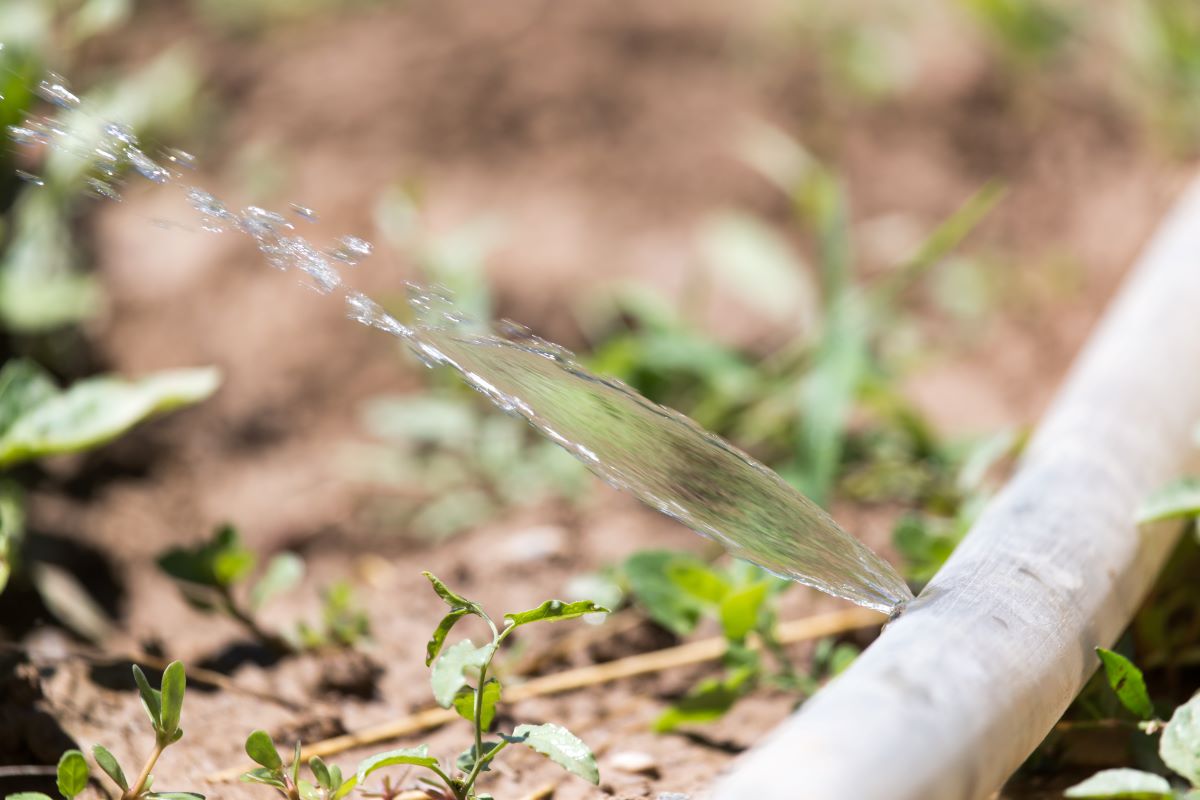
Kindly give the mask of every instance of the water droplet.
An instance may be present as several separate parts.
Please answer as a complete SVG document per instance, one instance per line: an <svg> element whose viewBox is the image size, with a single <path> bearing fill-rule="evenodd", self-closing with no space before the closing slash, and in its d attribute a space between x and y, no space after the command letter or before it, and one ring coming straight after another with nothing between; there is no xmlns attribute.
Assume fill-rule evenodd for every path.
<svg viewBox="0 0 1200 800"><path fill-rule="evenodd" d="M137 138L130 127L123 124L110 122L105 125L104 129L104 133L107 138L115 140L125 145L132 146L137 146L138 142Z"/></svg>
<svg viewBox="0 0 1200 800"><path fill-rule="evenodd" d="M316 222L319 218L317 213L314 209L294 203L288 205L294 213L310 222Z"/></svg>
<svg viewBox="0 0 1200 800"><path fill-rule="evenodd" d="M18 169L15 170L15 174L18 178L35 186L41 187L45 186L45 180L38 176L23 170Z"/></svg>
<svg viewBox="0 0 1200 800"><path fill-rule="evenodd" d="M68 89L63 78L51 72L45 80L41 81L37 88L37 94L45 100L66 109L77 108L80 104L80 99Z"/></svg>
<svg viewBox="0 0 1200 800"><path fill-rule="evenodd" d="M168 148L164 153L165 159L178 166L191 170L195 170L197 160L194 155L185 151L174 148Z"/></svg>
<svg viewBox="0 0 1200 800"><path fill-rule="evenodd" d="M329 253L332 257L350 266L355 266L364 258L370 256L374 249L371 243L358 237L348 235L341 237L338 241L338 247Z"/></svg>
<svg viewBox="0 0 1200 800"><path fill-rule="evenodd" d="M122 198L116 188L109 183L99 178L93 176L89 176L86 181L90 191L94 196L101 198L120 202Z"/></svg>
<svg viewBox="0 0 1200 800"><path fill-rule="evenodd" d="M142 152L138 147L130 145L126 147L126 156L135 169L145 178L157 184L166 184L170 177L168 171L156 163Z"/></svg>
<svg viewBox="0 0 1200 800"><path fill-rule="evenodd" d="M15 143L22 146L32 146L46 143L49 139L46 130L35 122L27 121L22 125L12 125L7 128L9 138Z"/></svg>

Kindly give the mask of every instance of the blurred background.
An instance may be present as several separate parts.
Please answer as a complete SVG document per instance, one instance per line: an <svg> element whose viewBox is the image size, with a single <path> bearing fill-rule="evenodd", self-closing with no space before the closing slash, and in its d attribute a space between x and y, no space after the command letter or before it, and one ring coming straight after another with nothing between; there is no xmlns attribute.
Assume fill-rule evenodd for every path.
<svg viewBox="0 0 1200 800"><path fill-rule="evenodd" d="M385 719L424 702L415 647L437 606L418 573L428 567L484 601L514 608L587 585L621 589L610 568L644 548L681 548L711 557L704 542L602 485L567 457L441 374L426 370L389 338L346 320L343 305L270 268L246 238L206 231L180 189L116 174L116 199L21 126L52 106L38 84L57 73L93 114L131 125L152 157L185 165L183 182L216 194L232 208L311 209L298 224L316 242L353 234L375 247L348 278L389 308L404 310L405 281L447 286L473 318L510 318L575 351L587 365L691 416L760 458L899 565L916 586L935 571L998 482L1140 247L1191 173L1200 145L1200 7L1191 0L997 0L717 1L531 0L4 0L0 8L0 170L0 345L6 362L24 358L63 385L102 373L137 376L175 367L219 367L222 387L195 407L141 426L96 451L28 462L6 476L21 492L22 535L10 535L15 574L0 600L0 630L47 659L114 642L207 665L255 685L290 681L301 694L327 678L325 662L269 659L244 643L236 622L197 612L176 589L162 553L206 540L220 523L233 523L260 558L298 553L312 580L262 606L270 629L326 614L308 642L370 638L369 690L297 719L273 706L244 712L318 736ZM792 707L768 696L752 700L712 739L646 740L689 771L616 784L622 797L695 788ZM88 681L39 688L58 725L71 735L106 734L137 702L91 670ZM241 700L216 693L199 701L189 775L238 761L238 738L216 736ZM624 634L599 661L653 646L662 628ZM787 614L834 606L804 590L787 596ZM587 701L574 699L553 712L588 720ZM670 698L683 689L670 677L647 694ZM67 578L68 590L38 576L38 563ZM845 322L849 306L867 309L863 324Z"/></svg>

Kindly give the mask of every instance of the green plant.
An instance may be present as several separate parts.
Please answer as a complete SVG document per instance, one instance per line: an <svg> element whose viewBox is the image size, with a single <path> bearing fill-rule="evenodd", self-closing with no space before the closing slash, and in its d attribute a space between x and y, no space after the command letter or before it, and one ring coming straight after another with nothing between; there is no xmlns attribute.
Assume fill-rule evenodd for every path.
<svg viewBox="0 0 1200 800"><path fill-rule="evenodd" d="M1138 798L1142 800L1175 800L1180 797L1190 800L1200 797L1200 694L1179 706L1166 722L1157 717L1141 670L1125 657L1112 651L1097 649L1108 683L1122 706L1139 721L1136 726L1147 735L1160 734L1158 754L1163 764L1186 781L1190 789L1175 789L1165 777L1151 772L1125 768L1104 770L1067 790L1064 796L1071 798Z"/></svg>
<svg viewBox="0 0 1200 800"><path fill-rule="evenodd" d="M365 758L351 777L343 778L340 769L313 758L308 762L316 784L300 779L301 750L298 743L291 765L285 765L267 732L254 731L247 740L246 752L260 766L244 775L242 780L268 785L289 800L334 800L344 796L378 770L401 764L429 770L437 780L422 779L430 796L467 800L491 797L477 792L476 782L500 753L510 745L524 745L544 755L569 772L596 784L600 780L594 756L583 742L561 726L552 723L516 726L511 733L487 740L503 690L499 680L490 674L493 659L506 639L519 627L542 621L555 622L608 611L590 601L564 603L553 599L527 611L505 615L505 625L499 629L480 605L457 594L429 572L424 573L451 611L439 622L426 647L426 665L431 667L431 684L436 701L444 708L453 708L474 727L474 742L456 760L452 768L430 755L427 746L396 749ZM486 623L492 640L478 648L469 638L444 649L447 636L459 621L471 615ZM389 783L385 785L384 796L394 796Z"/></svg>
<svg viewBox="0 0 1200 800"><path fill-rule="evenodd" d="M88 451L112 440L145 419L208 398L220 383L219 373L212 368L166 371L131 382L107 375L83 380L64 390L58 387L49 374L29 360L13 359L0 368L0 592L4 588L18 561L24 532L24 519L21 483L10 471L17 466L47 456Z"/></svg>
<svg viewBox="0 0 1200 800"><path fill-rule="evenodd" d="M132 668L143 706L150 720L155 737L155 744L143 766L132 782L111 752L100 744L92 747L93 756L98 766L117 786L120 792L118 800L204 800L204 796L193 792L161 792L150 789L153 781L152 771L165 750L181 739L183 732L180 723L186 684L186 675L182 663L175 661L164 670L160 690L152 688L141 669L135 664ZM57 771L57 783L59 791L66 800L72 800L86 788L90 778L90 771L84 755L79 750L68 750L60 759ZM38 792L23 792L7 796L7 800L51 800L48 795Z"/></svg>
<svg viewBox="0 0 1200 800"><path fill-rule="evenodd" d="M1002 55L1015 67L1042 63L1061 52L1073 32L1074 20L1058 5L1041 0L960 0L964 6L1000 49Z"/></svg>
<svg viewBox="0 0 1200 800"><path fill-rule="evenodd" d="M1127 6L1128 17L1119 28L1125 37L1123 44L1127 56L1121 60L1121 79L1134 78L1128 93L1168 143L1183 154L1195 153L1200 132L1200 102L1197 98L1200 87L1200 8L1188 0L1139 0Z"/></svg>
<svg viewBox="0 0 1200 800"><path fill-rule="evenodd" d="M238 623L258 642L280 654L331 647L354 647L370 634L366 614L356 606L350 584L336 584L323 592L322 619L318 625L299 623L294 631L282 634L266 629L257 618L268 600L295 587L305 575L304 561L294 553L286 552L273 556L256 580L251 580L258 562L257 554L243 545L236 529L228 524L216 529L211 539L192 546L173 547L159 556L158 565L166 574L175 579L188 602L200 611L224 614Z"/></svg>
<svg viewBox="0 0 1200 800"><path fill-rule="evenodd" d="M608 572L590 576L585 582L577 582L573 594L601 595L617 604L628 596L635 608L679 637L692 633L704 618L717 621L726 640L725 675L698 683L659 717L653 728L663 733L683 726L714 721L725 715L741 698L766 685L806 696L816 692L823 680L842 671L858 653L852 645L822 640L807 671L797 668L777 634L778 620L777 600L792 584L743 561L734 561L721 570L684 551L648 550L636 553ZM763 654L769 654L773 669Z"/></svg>

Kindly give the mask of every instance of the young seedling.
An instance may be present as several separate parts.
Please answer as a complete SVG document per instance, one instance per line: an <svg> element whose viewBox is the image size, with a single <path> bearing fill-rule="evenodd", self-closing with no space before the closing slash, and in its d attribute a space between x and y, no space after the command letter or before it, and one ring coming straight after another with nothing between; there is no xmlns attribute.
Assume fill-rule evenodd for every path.
<svg viewBox="0 0 1200 800"><path fill-rule="evenodd" d="M498 627L480 605L450 590L442 581L426 571L434 590L451 609L437 625L426 648L426 665L431 667L431 684L436 701L445 708L452 707L474 727L474 742L450 766L431 756L427 745L383 752L362 760L353 776L343 778L339 769L314 758L308 762L316 784L299 779L300 745L290 765L285 765L268 734L256 730L247 740L246 751L260 767L243 775L243 780L270 785L289 800L338 800L379 770L400 764L428 770L437 780L422 778L427 795L448 800L491 800L489 795L477 793L477 781L499 754L511 745L524 745L544 755L571 773L597 785L600 778L594 755L583 741L558 724L522 724L489 740L503 686L490 672L494 657L506 639L519 627L537 622L566 620L608 611L589 600L569 603L550 600L533 609L505 615L504 627ZM491 632L491 641L478 647L468 638L444 649L445 641L455 624L468 615L480 618ZM372 796L392 797L396 794L390 782Z"/></svg>
<svg viewBox="0 0 1200 800"><path fill-rule="evenodd" d="M1142 672L1128 659L1114 652L1098 649L1108 682L1121 704L1139 720L1138 728L1148 735L1161 734L1158 750L1162 763L1185 780L1189 788L1178 791L1164 776L1135 769L1112 769L1104 770L1067 790L1064 796L1070 798L1092 798L1097 800L1135 797L1144 800L1200 800L1200 693L1177 708L1167 723L1158 718L1147 690Z"/></svg>
<svg viewBox="0 0 1200 800"><path fill-rule="evenodd" d="M824 677L841 672L858 653L854 646L823 641L814 656L811 670L797 670L776 633L778 618L776 600L791 584L743 562L735 562L726 570L716 569L695 556L681 552L655 550L636 553L617 569L618 581L650 618L680 636L693 632L703 617L717 620L726 639L725 676L700 682L658 718L654 730L667 733L683 725L711 722L725 715L737 701L762 685L774 686L806 696L815 692ZM769 652L776 665L772 671L762 656L762 650Z"/></svg>
<svg viewBox="0 0 1200 800"><path fill-rule="evenodd" d="M101 745L93 746L92 751L97 765L120 789L119 800L204 800L204 796L193 792L159 792L150 790L153 780L152 771L165 749L180 740L183 734L180 722L186 683L185 671L182 663L175 661L164 670L160 690L153 689L141 669L135 664L132 668L144 709L149 717L155 736L155 745L134 781L129 781L124 770L111 752ZM59 791L65 800L72 800L84 790L90 778L90 769L84 756L79 750L68 750L60 759L57 771L57 783ZM6 800L52 800L47 795L37 792L24 792L8 796Z"/></svg>
<svg viewBox="0 0 1200 800"><path fill-rule="evenodd" d="M159 567L177 581L190 604L203 611L225 614L238 623L261 644L280 654L330 647L353 647L369 635L369 625L365 614L355 606L352 590L348 584L336 584L323 593L322 622L318 625L299 624L293 633L286 635L269 630L259 622L258 614L269 599L294 587L305 575L305 563L294 553L281 553L270 560L256 581L250 580L258 561L256 554L243 545L235 527L226 525L217 529L211 539L193 547L176 547L162 554L158 560Z"/></svg>

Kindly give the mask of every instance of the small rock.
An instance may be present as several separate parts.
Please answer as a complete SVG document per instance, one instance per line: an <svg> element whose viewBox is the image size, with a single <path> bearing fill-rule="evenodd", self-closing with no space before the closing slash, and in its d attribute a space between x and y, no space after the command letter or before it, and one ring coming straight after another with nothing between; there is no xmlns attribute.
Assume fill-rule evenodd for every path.
<svg viewBox="0 0 1200 800"><path fill-rule="evenodd" d="M657 797L657 800L690 800L690 796L685 793L673 792L660 792Z"/></svg>
<svg viewBox="0 0 1200 800"><path fill-rule="evenodd" d="M613 754L609 760L610 766L614 769L622 772L653 777L657 776L659 771L657 762L654 757L646 753L638 751L621 751Z"/></svg>

